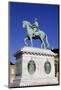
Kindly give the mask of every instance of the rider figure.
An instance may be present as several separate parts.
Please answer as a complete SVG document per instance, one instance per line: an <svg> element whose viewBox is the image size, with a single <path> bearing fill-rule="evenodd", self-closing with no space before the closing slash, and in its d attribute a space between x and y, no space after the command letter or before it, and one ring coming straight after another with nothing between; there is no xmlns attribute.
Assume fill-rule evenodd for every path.
<svg viewBox="0 0 61 90"><path fill-rule="evenodd" d="M32 26L35 34L36 31L37 33L39 29L39 25L36 17L35 20Z"/></svg>

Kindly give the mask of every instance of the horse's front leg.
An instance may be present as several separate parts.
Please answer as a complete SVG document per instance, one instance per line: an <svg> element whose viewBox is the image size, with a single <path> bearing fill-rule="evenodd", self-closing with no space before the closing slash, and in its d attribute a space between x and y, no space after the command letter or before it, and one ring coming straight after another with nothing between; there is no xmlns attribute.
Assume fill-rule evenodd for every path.
<svg viewBox="0 0 61 90"><path fill-rule="evenodd" d="M28 38L27 36L24 40L26 46L28 46L27 42L25 42L29 39Z"/></svg>

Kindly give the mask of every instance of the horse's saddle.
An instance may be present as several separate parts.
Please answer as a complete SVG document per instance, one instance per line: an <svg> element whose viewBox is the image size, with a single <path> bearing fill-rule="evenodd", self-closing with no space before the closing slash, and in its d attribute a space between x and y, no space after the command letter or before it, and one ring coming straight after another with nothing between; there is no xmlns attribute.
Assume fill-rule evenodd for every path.
<svg viewBox="0 0 61 90"><path fill-rule="evenodd" d="M38 32L34 32L33 35L34 37L39 35L39 32L37 31Z"/></svg>

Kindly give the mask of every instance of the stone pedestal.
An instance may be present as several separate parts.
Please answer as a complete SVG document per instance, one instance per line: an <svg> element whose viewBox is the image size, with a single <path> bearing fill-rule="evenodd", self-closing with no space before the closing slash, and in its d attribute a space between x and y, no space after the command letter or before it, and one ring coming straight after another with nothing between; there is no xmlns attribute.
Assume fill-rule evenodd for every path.
<svg viewBox="0 0 61 90"><path fill-rule="evenodd" d="M16 53L15 55L16 59L16 63L20 64L19 65L19 71L17 71L21 74L17 76L16 77L17 82L19 79L19 86L26 86L41 85L45 85L58 84L58 80L55 76L55 58L56 54L51 51L52 50L46 49L35 48L29 47L25 47L23 48L17 52Z"/></svg>

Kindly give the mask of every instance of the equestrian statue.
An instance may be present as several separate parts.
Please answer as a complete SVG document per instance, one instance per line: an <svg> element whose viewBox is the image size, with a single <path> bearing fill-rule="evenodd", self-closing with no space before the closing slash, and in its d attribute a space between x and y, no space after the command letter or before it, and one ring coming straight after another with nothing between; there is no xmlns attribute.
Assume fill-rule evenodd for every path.
<svg viewBox="0 0 61 90"><path fill-rule="evenodd" d="M33 44L32 39L39 39L41 42L41 48L49 49L47 48L49 48L49 44L48 39L46 33L42 31L39 29L39 25L36 17L33 24L30 23L30 22L26 20L25 19L22 23L23 29L24 27L27 32L27 34L24 40L26 46L28 46L27 40L30 40L31 41L31 45L33 48Z"/></svg>

